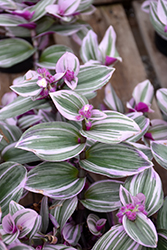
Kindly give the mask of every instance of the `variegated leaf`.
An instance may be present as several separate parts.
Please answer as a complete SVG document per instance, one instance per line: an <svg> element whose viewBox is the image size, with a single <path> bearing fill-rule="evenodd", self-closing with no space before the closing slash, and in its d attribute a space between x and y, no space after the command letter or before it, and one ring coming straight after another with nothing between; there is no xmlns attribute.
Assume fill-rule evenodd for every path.
<svg viewBox="0 0 167 250"><path fill-rule="evenodd" d="M161 111L166 115L167 115L167 88L161 88L157 90L156 95L158 105Z"/></svg>
<svg viewBox="0 0 167 250"><path fill-rule="evenodd" d="M4 39L0 41L0 67L6 68L14 65L18 63L23 61L28 58L34 54L36 50L30 43L25 40L18 38L12 38L8 39Z"/></svg>
<svg viewBox="0 0 167 250"><path fill-rule="evenodd" d="M49 47L47 47L44 51L43 49L41 56L40 54L39 62L37 64L39 67L51 69L55 69L56 64L57 62L60 58L65 52L69 52L73 53L72 49L68 47L63 45L60 45L56 44L58 45L53 45Z"/></svg>
<svg viewBox="0 0 167 250"><path fill-rule="evenodd" d="M135 221L132 221L127 218L127 216L123 216L123 225L126 232L129 236L132 239L136 242L142 245L147 247L151 247L155 248L157 246L158 238L158 237L155 226L151 220L147 218L147 216L142 213L138 213Z"/></svg>
<svg viewBox="0 0 167 250"><path fill-rule="evenodd" d="M40 1L36 3L36 4L29 8L29 11L32 12L30 13L35 12L32 18L31 17L31 22L35 22L36 21L46 14L46 12L45 8L49 5L54 3L56 1L54 0L40 0Z"/></svg>
<svg viewBox="0 0 167 250"><path fill-rule="evenodd" d="M121 206L119 195L119 189L122 182L109 180L101 180L103 181L98 181L92 184L86 191L84 195L84 199L79 201L85 206L85 207L92 211L101 212L108 212L113 211L117 209Z"/></svg>
<svg viewBox="0 0 167 250"><path fill-rule="evenodd" d="M16 15L9 14L5 13L6 14L1 13L0 18L0 26L5 27L16 27L21 24L28 23L26 19L20 16Z"/></svg>
<svg viewBox="0 0 167 250"><path fill-rule="evenodd" d="M158 248L156 249L161 250L167 250L167 230L165 229L159 229L158 232Z"/></svg>
<svg viewBox="0 0 167 250"><path fill-rule="evenodd" d="M96 121L92 121L92 126L90 130L89 131L81 130L80 132L84 137L92 139L100 142L105 143L115 144L125 140L130 137L134 136L140 132L140 128L139 127L133 120L122 114L118 112L112 111L107 111L103 112L107 115L107 118L100 120Z"/></svg>
<svg viewBox="0 0 167 250"><path fill-rule="evenodd" d="M117 111L121 113L124 113L124 109L123 105L121 101L118 97L111 84L112 83L108 83L105 88L105 94L104 103L112 110Z"/></svg>
<svg viewBox="0 0 167 250"><path fill-rule="evenodd" d="M157 229L163 229L167 230L167 195L164 200L163 206L162 206L158 212L157 219Z"/></svg>
<svg viewBox="0 0 167 250"><path fill-rule="evenodd" d="M140 102L146 103L147 104L151 104L154 94L154 89L150 81L148 80L146 80L138 84L137 85L134 89L132 95L135 100L136 104Z"/></svg>
<svg viewBox="0 0 167 250"><path fill-rule="evenodd" d="M18 116L32 109L33 107L33 109L41 107L42 109L42 105L45 104L46 104L46 100L44 99L33 101L32 100L30 97L26 97L26 98L19 96L11 103L4 107L0 110L0 120L5 120L5 119L13 117Z"/></svg>
<svg viewBox="0 0 167 250"><path fill-rule="evenodd" d="M67 246L63 244L55 244L57 245L52 245L44 246L43 250L77 250L77 249L70 246Z"/></svg>
<svg viewBox="0 0 167 250"><path fill-rule="evenodd" d="M41 232L45 234L46 232L47 234L47 230L49 223L49 210L48 201L48 197L46 196L45 195L42 199L41 203L40 212L40 213L42 220L40 231Z"/></svg>
<svg viewBox="0 0 167 250"><path fill-rule="evenodd" d="M130 144L130 145L138 149L144 153L148 158L150 160L154 159L153 158L153 157L150 147L144 145L140 143L127 142Z"/></svg>
<svg viewBox="0 0 167 250"><path fill-rule="evenodd" d="M163 168L167 169L167 140L162 140L158 141L152 141L151 140L150 145L152 152L152 153L155 159Z"/></svg>
<svg viewBox="0 0 167 250"><path fill-rule="evenodd" d="M132 177L128 177L126 181L125 182L124 186L131 194L131 195L135 196L139 193L143 193L144 194L146 198L145 205L145 210L147 211L148 215L148 217L152 215L159 210L163 203L163 196L162 185L161 180L159 176L156 172L151 166L149 169L147 169L140 173Z"/></svg>
<svg viewBox="0 0 167 250"><path fill-rule="evenodd" d="M70 120L77 120L76 117L77 116L79 115L79 111L84 105L88 104L88 103L87 99L83 96L73 91L69 90L62 90L52 93L50 93L50 95L56 107L61 114L62 115L66 118Z"/></svg>
<svg viewBox="0 0 167 250"><path fill-rule="evenodd" d="M28 180L27 180L25 188L30 191L37 193L40 193L46 196L50 197L54 199L69 199L75 196L79 193L80 193L83 188L85 184L85 178L78 178L78 170L72 165L66 162L50 163L52 162L45 162L35 167L35 168L29 171L28 176Z"/></svg>
<svg viewBox="0 0 167 250"><path fill-rule="evenodd" d="M101 51L98 46L98 39L96 34L93 30L89 30L83 40L82 43L80 51L80 55L83 62L85 63L89 61L90 60L96 60L102 63L102 55Z"/></svg>
<svg viewBox="0 0 167 250"><path fill-rule="evenodd" d="M151 125L148 130L147 133L151 133L152 138L157 141L158 140L166 140L167 138L167 122L163 120L159 119L155 119L151 120Z"/></svg>
<svg viewBox="0 0 167 250"><path fill-rule="evenodd" d="M164 33L165 25L166 24L163 24L159 18L157 11L157 1L150 1L150 20L153 26L155 31L162 37L166 40L167 39L167 35L165 31Z"/></svg>
<svg viewBox="0 0 167 250"><path fill-rule="evenodd" d="M88 171L102 175L108 176L108 177L112 178L117 177L115 178L133 175L143 171L143 170L152 166L153 166L153 164L143 152L139 150L127 143L121 143L114 145L98 143L96 143L86 151L86 159L80 161L80 164L82 168Z"/></svg>
<svg viewBox="0 0 167 250"><path fill-rule="evenodd" d="M143 113L139 112L133 112L135 113L131 113L127 114L128 117L132 119L137 123L140 128L140 133L139 133L136 135L132 136L132 137L127 139L126 141L131 142L136 142L140 139L141 139L144 134L148 131L150 124L150 120L143 115Z"/></svg>
<svg viewBox="0 0 167 250"><path fill-rule="evenodd" d="M16 246L10 248L10 250L34 250L34 248L28 245L20 243L19 243L17 244L16 245Z"/></svg>
<svg viewBox="0 0 167 250"><path fill-rule="evenodd" d="M19 139L22 134L22 132L19 127L15 126L16 125L11 125L5 122L1 121L0 122L0 135L2 135L7 144L15 142Z"/></svg>
<svg viewBox="0 0 167 250"><path fill-rule="evenodd" d="M31 97L39 95L40 91L41 93L41 89L38 85L37 82L38 78L31 80L26 80L21 83L20 83L16 85L12 85L10 88L19 95L23 97L29 97L29 96Z"/></svg>
<svg viewBox="0 0 167 250"><path fill-rule="evenodd" d="M67 159L71 158L77 155L82 152L86 145L82 137L78 132L77 128L71 124L63 122L47 122L49 123L44 123L36 125L32 127L25 131L16 145L16 147L35 153L38 157L44 160L51 161L63 161Z"/></svg>
<svg viewBox="0 0 167 250"><path fill-rule="evenodd" d="M83 95L97 90L104 86L110 79L112 75L115 70L114 68L110 68L105 66L99 65L95 65L97 66L81 66L80 69L78 76L78 83L76 88L75 91Z"/></svg>
<svg viewBox="0 0 167 250"><path fill-rule="evenodd" d="M0 167L0 190L4 190L0 192L0 204L2 211L2 215L4 216L8 213L9 209L9 204L11 200L13 200L17 202L20 200L27 178L27 172L25 168L21 165L17 163L13 162L5 162L7 163L2 163Z"/></svg>
<svg viewBox="0 0 167 250"><path fill-rule="evenodd" d="M93 250L128 250L141 250L142 248L142 246L136 242L132 240L133 239L129 237L125 231L122 225L115 225L98 240L92 249Z"/></svg>
<svg viewBox="0 0 167 250"><path fill-rule="evenodd" d="M1 153L1 156L4 161L11 161L16 162L22 164L30 163L38 161L42 161L32 152L29 152L21 149L15 148L16 142L11 144L10 144L3 149Z"/></svg>
<svg viewBox="0 0 167 250"><path fill-rule="evenodd" d="M64 240L70 244L70 245L75 246L76 246L81 236L82 228L82 224L79 224L75 225L75 224L71 222L72 223L68 222L70 223L66 223L63 228L62 233Z"/></svg>
<svg viewBox="0 0 167 250"><path fill-rule="evenodd" d="M73 197L75 198L68 199L64 201L60 200L55 201L50 208L50 212L54 217L59 224L60 225L60 229L61 231L63 227L70 217L71 217L75 210L77 206L78 202L77 196Z"/></svg>
<svg viewBox="0 0 167 250"><path fill-rule="evenodd" d="M96 225L98 221L100 218L95 214L89 214L87 218L87 225L89 229L89 230L93 235L97 236L101 236L101 232L99 229L98 231Z"/></svg>

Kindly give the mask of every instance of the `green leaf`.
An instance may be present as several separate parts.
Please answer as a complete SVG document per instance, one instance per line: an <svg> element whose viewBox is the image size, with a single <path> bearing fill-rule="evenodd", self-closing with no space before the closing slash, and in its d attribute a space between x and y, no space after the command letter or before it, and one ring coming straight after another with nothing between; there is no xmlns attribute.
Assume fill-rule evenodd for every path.
<svg viewBox="0 0 167 250"><path fill-rule="evenodd" d="M157 219L157 228L159 229L163 229L167 230L167 195L164 200L163 206L162 206L158 212Z"/></svg>
<svg viewBox="0 0 167 250"><path fill-rule="evenodd" d="M130 118L118 112L112 111L107 111L103 112L109 117L103 119L103 120L92 121L92 126L90 130L88 131L81 130L80 132L84 137L92 139L100 142L105 143L115 144L127 139L128 138L139 133L140 129L136 123Z"/></svg>
<svg viewBox="0 0 167 250"><path fill-rule="evenodd" d="M43 250L77 250L77 249L70 246L66 246L63 244L58 244L54 245L44 246Z"/></svg>
<svg viewBox="0 0 167 250"><path fill-rule="evenodd" d="M79 201L85 206L85 207L92 211L101 212L109 212L113 211L117 209L121 206L119 195L119 191L120 185L123 182L108 180L101 180L103 181L98 181L92 184L86 191L84 195L84 199Z"/></svg>
<svg viewBox="0 0 167 250"><path fill-rule="evenodd" d="M144 194L146 198L145 205L145 210L147 211L148 215L148 217L152 215L158 211L162 205L163 203L163 196L162 185L161 180L159 176L151 166L149 169L147 169L140 173L132 177L128 177L125 182L124 187L130 192L132 196L136 196L138 193L142 193Z"/></svg>
<svg viewBox="0 0 167 250"><path fill-rule="evenodd" d="M1 153L1 156L4 161L11 161L16 162L22 164L32 163L33 162L40 161L40 160L34 153L26 151L21 149L15 148L16 142L11 144L10 144L3 149Z"/></svg>
<svg viewBox="0 0 167 250"><path fill-rule="evenodd" d="M150 148L151 146L152 153L155 159L163 168L167 169L167 141L165 140L161 140L159 141L151 141L150 144Z"/></svg>
<svg viewBox="0 0 167 250"><path fill-rule="evenodd" d="M115 70L114 68L110 68L105 66L99 65L95 65L97 66L81 66L80 69L78 76L78 83L76 88L75 91L83 95L84 95L93 91L95 91L99 89L105 85L110 79L112 75Z"/></svg>
<svg viewBox="0 0 167 250"><path fill-rule="evenodd" d="M33 22L37 21L39 19L45 15L46 13L46 9L45 11L46 6L53 4L54 4L55 0L41 0L33 6L28 9L32 14L33 10L35 12L33 16L30 21Z"/></svg>
<svg viewBox="0 0 167 250"><path fill-rule="evenodd" d="M56 219L60 226L60 231L61 231L63 227L70 217L71 217L75 210L77 206L78 202L77 196L74 196L76 197L64 201L60 200L55 201L50 208L50 212L54 217Z"/></svg>
<svg viewBox="0 0 167 250"><path fill-rule="evenodd" d="M158 232L158 248L156 249L161 250L167 250L167 230L163 229L159 229Z"/></svg>
<svg viewBox="0 0 167 250"><path fill-rule="evenodd" d="M146 155L139 150L135 148L127 143L121 143L114 145L98 143L96 143L86 151L86 159L80 161L80 163L81 167L88 171L102 175L103 175L107 176L111 178L116 177L121 177L133 175L143 171L143 170L152 166L153 166L152 162L148 159Z"/></svg>
<svg viewBox="0 0 167 250"><path fill-rule="evenodd" d="M51 161L63 161L70 158L74 157L84 150L85 146L85 142L81 143L78 143L78 139L82 141L83 139L79 133L76 127L71 124L63 122L47 122L49 123L44 123L36 125L32 127L25 131L20 139L17 144L16 147L35 153L38 157L44 160Z"/></svg>
<svg viewBox="0 0 167 250"><path fill-rule="evenodd" d="M141 250L142 246L137 243L130 238L126 233L122 225L115 225L98 240L92 249L93 250L132 250Z"/></svg>
<svg viewBox="0 0 167 250"><path fill-rule="evenodd" d="M16 38L11 38L7 39L4 39L0 41L0 67L6 68L14 65L18 63L23 61L31 56L35 53L36 49L34 49L32 45L28 42L22 39Z"/></svg>
<svg viewBox="0 0 167 250"><path fill-rule="evenodd" d="M70 120L77 120L76 117L77 116L79 115L79 111L84 105L88 104L88 100L83 96L73 91L69 90L62 90L52 93L50 93L50 95L56 107L61 114L62 115L66 118Z"/></svg>
<svg viewBox="0 0 167 250"><path fill-rule="evenodd" d="M142 213L138 213L135 221L133 221L129 220L127 216L123 216L123 225L127 234L135 241L140 244L144 246L151 247L155 248L157 246L158 238L158 237L155 226L151 220L147 218L147 216Z"/></svg>
<svg viewBox="0 0 167 250"><path fill-rule="evenodd" d="M39 59L39 62L36 64L40 67L42 67L50 69L55 69L56 64L59 59L65 52L69 52L73 53L72 49L68 47L63 45L60 45L56 44L58 45L53 45L49 47L48 47L44 50L43 51Z"/></svg>
<svg viewBox="0 0 167 250"><path fill-rule="evenodd" d="M29 97L24 98L24 97L19 96L12 102L4 107L0 110L0 120L5 120L5 119L13 117L18 116L32 109L41 107L42 109L42 104L46 104L46 100L44 99L32 101L33 100Z"/></svg>
<svg viewBox="0 0 167 250"><path fill-rule="evenodd" d="M78 170L72 165L66 162L50 163L52 162L45 162L35 167L35 168L29 171L28 176L28 180L27 180L25 188L30 191L37 193L40 193L46 196L50 197L54 199L69 199L77 195L83 188L85 184L85 178L78 178Z"/></svg>
<svg viewBox="0 0 167 250"><path fill-rule="evenodd" d="M27 180L27 172L25 168L21 165L17 163L13 162L5 162L7 163L2 163L0 166L0 191L1 189L0 196L0 206L2 210L2 215L4 216L8 213L9 209L9 204L11 200L13 200L17 202L20 200L26 180Z"/></svg>

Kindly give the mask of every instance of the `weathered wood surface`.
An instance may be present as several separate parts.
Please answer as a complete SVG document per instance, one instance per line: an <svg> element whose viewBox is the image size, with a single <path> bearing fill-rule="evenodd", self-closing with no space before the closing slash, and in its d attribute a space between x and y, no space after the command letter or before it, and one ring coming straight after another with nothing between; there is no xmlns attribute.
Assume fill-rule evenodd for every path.
<svg viewBox="0 0 167 250"><path fill-rule="evenodd" d="M110 81L117 94L122 101L125 107L126 106L126 102L130 100L134 88L138 83L147 79L146 73L139 54L136 44L129 25L125 12L121 4L115 4L117 5L102 6L97 8L94 14L90 16L84 16L83 19L89 23L98 36L100 42L105 32L110 25L112 25L116 31L117 37L116 46L119 53L122 58L123 62L118 62L115 66L116 69ZM71 47L74 51L77 56L79 56L79 46L76 45L73 40L69 38L65 38L55 35L55 39L56 43L61 43ZM104 94L104 88L100 90L99 89L97 97L92 100L92 104L98 109L99 104L103 102ZM151 118L160 118L161 116L156 104L154 100L153 107L155 111L151 116Z"/></svg>
<svg viewBox="0 0 167 250"><path fill-rule="evenodd" d="M160 85L162 86L160 87L167 87L167 75L166 71L167 67L167 57L165 56L157 50L157 49L154 42L154 30L150 21L149 16L149 15L141 10L141 4L134 0L133 5L135 12L135 14L138 24L144 43L151 61L153 67L157 77Z"/></svg>
<svg viewBox="0 0 167 250"><path fill-rule="evenodd" d="M132 1L133 0L94 0L93 3L93 5L102 5L106 4L119 3L128 3Z"/></svg>

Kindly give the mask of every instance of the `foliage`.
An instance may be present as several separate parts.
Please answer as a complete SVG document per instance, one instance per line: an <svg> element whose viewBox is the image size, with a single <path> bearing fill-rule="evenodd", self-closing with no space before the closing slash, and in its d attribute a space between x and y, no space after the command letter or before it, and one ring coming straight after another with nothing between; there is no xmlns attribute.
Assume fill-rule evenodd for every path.
<svg viewBox="0 0 167 250"><path fill-rule="evenodd" d="M150 120L146 114L153 111L151 105L154 95L154 89L149 79L137 84L126 107L124 107L109 81L115 71L114 64L121 59L115 47L116 35L112 25L108 28L100 44L95 33L85 25L83 40L78 32L82 26L75 17L80 13L91 13L93 9L91 0L82 0L32 1L29 7L19 1L5 0L1 2L1 8L5 11L0 14L0 24L10 32L17 34L17 27L21 27L25 36L36 31L34 41L49 32L59 32L64 35L75 34L81 46L80 55L82 62L72 53L71 49L60 45L53 45L42 52L40 60L36 63L38 69L29 70L25 75L14 80L10 93L6 93L2 100L2 107L0 111L0 147L1 153L0 176L0 204L1 208L0 239L0 249L23 250L41 249L46 250L61 249L124 250L167 249L166 211L167 201L164 197L162 184L159 175L154 169L153 159L159 163L163 168L167 169L167 126L166 119L167 89L160 89L156 92L157 102L164 116L164 120ZM31 207L27 208L21 205L21 199L28 193L37 193L43 197L37 206L38 211ZM105 96L102 110L92 106L91 100L102 86L105 86ZM100 175L101 180L96 180L96 174ZM16 42L18 38L11 38L11 42ZM12 51L9 55L14 58Z"/></svg>

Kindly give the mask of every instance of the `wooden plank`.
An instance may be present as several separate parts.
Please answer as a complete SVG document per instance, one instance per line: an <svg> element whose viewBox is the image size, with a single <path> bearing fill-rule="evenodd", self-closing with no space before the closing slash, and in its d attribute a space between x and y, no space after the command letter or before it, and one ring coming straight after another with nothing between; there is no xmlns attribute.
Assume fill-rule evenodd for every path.
<svg viewBox="0 0 167 250"><path fill-rule="evenodd" d="M99 7L93 15L92 17L84 17L85 20L89 22L93 29L98 35L100 42L107 28L112 24L116 32L117 36L116 46L119 53L122 58L122 62L118 62L115 66L116 70L113 75L110 81L117 94L120 98L125 106L126 102L130 100L134 87L140 82L144 81L147 77L145 70L138 51L135 41L133 36L124 10L122 6L118 4L116 5L112 5ZM161 115L157 106L154 99L152 108L155 110L155 113L150 114L150 119L157 118L161 118ZM93 104L97 107L100 101L102 102L104 95L103 89L98 92L98 96L93 100Z"/></svg>
<svg viewBox="0 0 167 250"><path fill-rule="evenodd" d="M161 87L167 87L167 79L166 75L167 63L167 57L160 53L157 49L154 43L154 30L150 21L149 16L149 15L141 10L141 4L134 0L133 5L135 12L135 14L138 24L144 43L151 61L158 80Z"/></svg>
<svg viewBox="0 0 167 250"><path fill-rule="evenodd" d="M93 5L96 5L94 6L99 5L109 4L116 3L128 3L132 1L133 0L94 0L93 3Z"/></svg>

